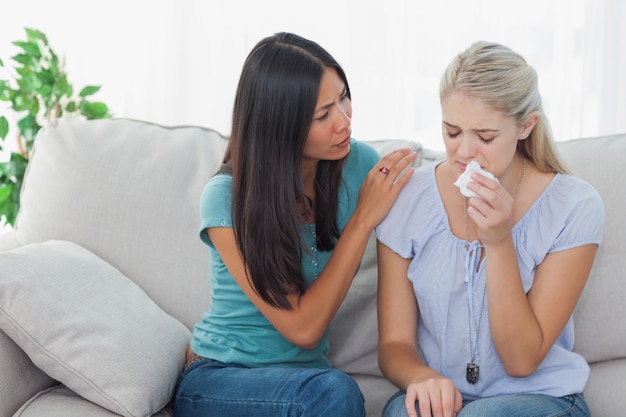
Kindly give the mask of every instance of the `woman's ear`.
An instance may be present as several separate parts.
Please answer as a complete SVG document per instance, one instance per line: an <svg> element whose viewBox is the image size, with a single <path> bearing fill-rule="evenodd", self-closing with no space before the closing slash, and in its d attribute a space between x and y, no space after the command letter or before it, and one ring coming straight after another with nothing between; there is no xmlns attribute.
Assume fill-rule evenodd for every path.
<svg viewBox="0 0 626 417"><path fill-rule="evenodd" d="M527 139L533 129L536 125L538 123L539 119L538 115L534 112L532 112L528 117L527 121L524 125L522 131L521 131L519 136L519 140L522 140Z"/></svg>

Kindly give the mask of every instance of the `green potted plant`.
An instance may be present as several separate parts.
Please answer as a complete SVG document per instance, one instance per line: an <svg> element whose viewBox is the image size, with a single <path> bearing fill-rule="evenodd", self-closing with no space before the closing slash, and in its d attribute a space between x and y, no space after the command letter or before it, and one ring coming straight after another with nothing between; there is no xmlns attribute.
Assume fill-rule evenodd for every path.
<svg viewBox="0 0 626 417"><path fill-rule="evenodd" d="M14 62L13 75L0 58L0 65L11 79L0 79L0 101L7 102L7 111L0 102L0 151L7 149L9 131L12 125L16 126L15 141L9 160L0 162L0 223L13 225L19 208L19 198L23 178L37 133L45 122L69 115L90 119L111 118L108 106L101 102L91 101L87 99L99 91L100 86L86 86L76 96L72 85L68 80L63 61L57 55L50 46L44 33L34 29L26 28L27 40L12 42L22 51L10 59ZM8 113L12 113L13 118L9 120Z"/></svg>

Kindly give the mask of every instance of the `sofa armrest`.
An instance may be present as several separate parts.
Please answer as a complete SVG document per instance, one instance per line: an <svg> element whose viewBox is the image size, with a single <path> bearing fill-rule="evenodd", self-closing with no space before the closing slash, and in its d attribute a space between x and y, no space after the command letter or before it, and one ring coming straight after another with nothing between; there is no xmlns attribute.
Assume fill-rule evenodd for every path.
<svg viewBox="0 0 626 417"><path fill-rule="evenodd" d="M11 416L29 399L38 392L57 383L35 366L28 357L7 335L0 331L0 416Z"/></svg>
<svg viewBox="0 0 626 417"><path fill-rule="evenodd" d="M56 383L33 364L28 357L7 335L0 331L0 416L11 416L30 398L39 391ZM8 251L21 246L17 240L15 230L0 233L0 252Z"/></svg>

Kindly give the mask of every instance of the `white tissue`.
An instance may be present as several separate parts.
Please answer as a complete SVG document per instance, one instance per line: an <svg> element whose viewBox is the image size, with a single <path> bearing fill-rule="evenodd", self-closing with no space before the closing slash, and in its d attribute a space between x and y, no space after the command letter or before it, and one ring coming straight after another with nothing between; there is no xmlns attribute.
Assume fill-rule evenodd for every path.
<svg viewBox="0 0 626 417"><path fill-rule="evenodd" d="M473 172L477 172L486 177L494 180L498 181L493 174L489 172L482 169L479 164L475 161L471 161L466 167L465 171L462 173L454 184L456 186L460 189L461 194L466 197L473 197L477 195L472 191L467 188L467 184L471 181L471 175Z"/></svg>

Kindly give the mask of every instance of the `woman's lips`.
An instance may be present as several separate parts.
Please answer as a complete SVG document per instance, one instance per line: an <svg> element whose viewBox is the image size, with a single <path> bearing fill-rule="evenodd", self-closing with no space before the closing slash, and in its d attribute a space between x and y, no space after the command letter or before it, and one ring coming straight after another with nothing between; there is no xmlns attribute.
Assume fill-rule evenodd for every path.
<svg viewBox="0 0 626 417"><path fill-rule="evenodd" d="M347 138L335 146L337 146L344 147L350 145L350 137Z"/></svg>

